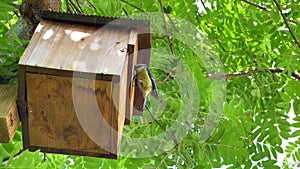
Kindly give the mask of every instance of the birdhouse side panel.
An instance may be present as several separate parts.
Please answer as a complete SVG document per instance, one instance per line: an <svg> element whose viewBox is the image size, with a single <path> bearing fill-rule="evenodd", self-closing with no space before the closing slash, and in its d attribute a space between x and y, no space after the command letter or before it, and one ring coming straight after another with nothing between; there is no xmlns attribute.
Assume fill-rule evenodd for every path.
<svg viewBox="0 0 300 169"><path fill-rule="evenodd" d="M126 103L126 114L125 125L129 125L132 117L133 108L134 94L134 89L133 91L134 85L134 80L133 82L134 76L134 65L136 65L137 61L138 47L137 36L138 38L137 30L133 29L130 34L130 39L128 45L127 57L128 63L127 70L128 68L127 79L127 90L128 90L126 94L127 94Z"/></svg>
<svg viewBox="0 0 300 169"><path fill-rule="evenodd" d="M92 79L86 79L56 76L50 75L27 73L26 76L27 96L28 110L28 127L29 133L28 137L30 146L35 147L58 149L62 151L61 153L66 153L73 150L82 152L84 156L86 151L88 153L105 154L110 154L109 150L111 146L110 130L109 125L103 125L112 123L109 107L110 95L111 86L110 82L100 81L96 81ZM96 94L100 95L98 100L97 98Z"/></svg>
<svg viewBox="0 0 300 169"><path fill-rule="evenodd" d="M119 81L113 81L113 103L111 108L112 110L112 119L116 120L112 123L112 130L111 134L112 140L112 149L114 153L118 154L120 149L120 145L123 129L125 122L125 117L127 90L127 67L125 67L122 75Z"/></svg>

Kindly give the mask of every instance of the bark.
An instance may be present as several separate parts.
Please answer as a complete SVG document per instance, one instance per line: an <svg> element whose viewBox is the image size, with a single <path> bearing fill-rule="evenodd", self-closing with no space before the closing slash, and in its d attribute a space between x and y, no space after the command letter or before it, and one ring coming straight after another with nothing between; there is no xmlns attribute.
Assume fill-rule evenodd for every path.
<svg viewBox="0 0 300 169"><path fill-rule="evenodd" d="M12 4L14 6L19 10L21 15L20 16L17 22L13 27L16 34L19 38L20 40L24 40L28 42L30 41L32 34L33 36L34 31L41 19L41 13L43 10L56 11L58 12L61 11L61 0L23 0L21 6L14 5ZM1 77L0 78L0 84L3 84L8 83L11 78ZM17 48L23 47L24 46L19 46L15 44L6 44L13 46ZM8 34L9 37L13 37L12 32L9 31ZM0 56L5 55L0 53ZM27 44L24 45L27 46Z"/></svg>
<svg viewBox="0 0 300 169"><path fill-rule="evenodd" d="M17 34L21 40L30 40L31 37L34 32L35 29L41 19L41 13L43 10L56 11L58 12L61 11L61 0L23 0L20 10L21 16L20 16L18 21L14 27Z"/></svg>

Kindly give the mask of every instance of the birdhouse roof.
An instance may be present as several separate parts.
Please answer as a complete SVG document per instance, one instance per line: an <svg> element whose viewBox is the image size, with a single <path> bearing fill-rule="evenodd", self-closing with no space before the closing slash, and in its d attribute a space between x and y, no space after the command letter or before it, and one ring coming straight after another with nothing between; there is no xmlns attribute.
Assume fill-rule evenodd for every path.
<svg viewBox="0 0 300 169"><path fill-rule="evenodd" d="M110 77L121 74L126 60L128 43L136 43L137 33L136 28L124 25L108 24L103 26L93 25L76 22L69 22L50 20L42 20L37 27L28 46L20 60L19 65L26 65L27 70L33 72L39 72L43 71L52 74L71 74L75 72L91 74L97 74L97 76Z"/></svg>

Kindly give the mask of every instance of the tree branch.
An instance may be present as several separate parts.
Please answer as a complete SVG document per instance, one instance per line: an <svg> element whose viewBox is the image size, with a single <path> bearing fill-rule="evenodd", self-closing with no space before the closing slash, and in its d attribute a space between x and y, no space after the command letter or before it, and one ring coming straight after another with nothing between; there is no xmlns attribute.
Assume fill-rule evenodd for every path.
<svg viewBox="0 0 300 169"><path fill-rule="evenodd" d="M155 121L164 132L174 141L175 147L177 147L178 143L177 139L165 129L165 127L158 121L150 110L148 106L146 104L146 109L147 109L153 121Z"/></svg>
<svg viewBox="0 0 300 169"><path fill-rule="evenodd" d="M265 7L259 5L254 3L247 0L240 0L251 5L255 7L263 10L267 12L270 12L270 10ZM287 21L293 23L297 25L300 23L291 19L288 19L286 18Z"/></svg>
<svg viewBox="0 0 300 169"><path fill-rule="evenodd" d="M173 20L170 16L169 14L167 15L172 25L177 32L179 32L179 31L175 24Z"/></svg>
<svg viewBox="0 0 300 169"><path fill-rule="evenodd" d="M69 11L71 11L75 13L77 13L82 14L83 12L77 0L75 0L76 2L76 4L71 0L68 1L70 7L73 9Z"/></svg>
<svg viewBox="0 0 300 169"><path fill-rule="evenodd" d="M79 4L78 0L75 0L76 3L80 13L81 14L85 13L84 12L82 8L81 7L80 2ZM74 3L74 5L75 5L75 4Z"/></svg>
<svg viewBox="0 0 300 169"><path fill-rule="evenodd" d="M217 79L224 78L228 79L233 78L245 76L250 76L254 73L250 72L243 72L241 73L225 74L210 74L206 76L206 78ZM255 69L254 72L257 73L264 73L268 72L275 73L280 73L284 72L284 69L278 68L274 68L276 69L269 68L271 69L265 69L259 70L261 69ZM295 72L292 72L291 76L295 78L296 80L300 81L300 75ZM286 72L285 74L287 74Z"/></svg>
<svg viewBox="0 0 300 169"><path fill-rule="evenodd" d="M89 6L92 7L96 12L97 8L89 1L91 0L86 0Z"/></svg>
<svg viewBox="0 0 300 169"><path fill-rule="evenodd" d="M217 42L221 47L224 52L230 52L228 51L227 51L223 45L217 37L216 39Z"/></svg>
<svg viewBox="0 0 300 169"><path fill-rule="evenodd" d="M129 18L129 14L125 8L123 6L122 9L127 17Z"/></svg>
<svg viewBox="0 0 300 169"><path fill-rule="evenodd" d="M163 21L164 21L164 28L167 35L168 40L170 49L173 55L174 56L175 56L173 44L170 38L169 33L167 26L167 23L165 17L164 9L163 5L162 0L158 0L159 3L161 8Z"/></svg>
<svg viewBox="0 0 300 169"><path fill-rule="evenodd" d="M120 0L120 1L129 5L142 12L145 13L145 11L139 7L131 3L124 0Z"/></svg>
<svg viewBox="0 0 300 169"><path fill-rule="evenodd" d="M24 153L24 151L28 150L26 149L21 149L18 153L13 156L13 158L17 158L18 157ZM10 158L4 158L2 162L3 163L4 163L8 162Z"/></svg>
<svg viewBox="0 0 300 169"><path fill-rule="evenodd" d="M206 7L204 1L202 0L200 1L202 5L205 10L206 14L207 12Z"/></svg>
<svg viewBox="0 0 300 169"><path fill-rule="evenodd" d="M281 8L279 2L278 4L277 0L273 0L277 7L283 19L285 24L289 31L293 39L300 49L300 44L296 38L296 37L292 31L288 23L287 19L284 15Z"/></svg>
<svg viewBox="0 0 300 169"><path fill-rule="evenodd" d="M70 13L72 12L70 7L69 6L69 0L66 0L66 8L67 12L71 12Z"/></svg>
<svg viewBox="0 0 300 169"><path fill-rule="evenodd" d="M300 24L300 22L295 21L291 19L287 19L286 17L286 20L297 25Z"/></svg>
<svg viewBox="0 0 300 169"><path fill-rule="evenodd" d="M247 0L242 0L242 1L251 5L255 7L263 10L267 12L270 12L270 10L265 7L260 6L260 5L254 3Z"/></svg>

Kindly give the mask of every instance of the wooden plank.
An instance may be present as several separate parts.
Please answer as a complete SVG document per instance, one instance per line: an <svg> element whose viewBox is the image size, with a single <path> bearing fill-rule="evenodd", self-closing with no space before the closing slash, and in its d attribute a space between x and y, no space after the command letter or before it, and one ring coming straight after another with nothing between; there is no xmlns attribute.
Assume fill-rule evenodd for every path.
<svg viewBox="0 0 300 169"><path fill-rule="evenodd" d="M117 119L114 119L112 116L111 104L115 104L112 96L113 90L112 83L110 82L104 82L96 81L95 85L97 89L96 92L96 99L99 106L99 108L101 112L99 112L101 116L99 119L101 119L99 123L102 124L101 128L105 128L106 132L104 133L100 131L96 132L95 134L100 137L106 136L108 139L107 138L108 143L104 145L102 144L104 143L97 141L99 142L95 142L102 147L109 153L115 154L114 153L114 151L112 151L111 133L113 129L112 127L112 123L116 123ZM94 117L93 117L91 118L96 118Z"/></svg>
<svg viewBox="0 0 300 169"><path fill-rule="evenodd" d="M29 130L30 143L31 151L35 147L42 147L42 151L52 149L54 153L59 150L63 153L68 153L74 151L82 151L82 156L91 153L107 155L111 154L105 150L110 148L110 128L104 125L106 123L110 123L110 113L106 111L109 99L106 100L102 98L109 98L109 94L110 88L105 88L111 83L106 81L96 81L96 86L94 80L88 79L74 79L67 77L63 77L39 74L27 73L27 91ZM107 115L103 115L104 118L97 118L99 115L99 107L103 114L107 113ZM102 94L101 101L94 95L96 94ZM92 104L95 99L97 100L97 104ZM102 148L96 143L101 143Z"/></svg>
<svg viewBox="0 0 300 169"><path fill-rule="evenodd" d="M17 105L20 117L20 119L22 126L22 130L23 146L24 148L28 148L29 146L29 139L28 134L29 136L28 123L27 105L26 88L26 75L25 77L26 70L25 72L26 68L25 65L19 64L18 66L18 92ZM23 54L23 58L27 56Z"/></svg>
<svg viewBox="0 0 300 169"><path fill-rule="evenodd" d="M137 28L138 30L138 42L139 50L137 63L142 63L148 65L150 64L151 50L152 45L151 30L150 22L149 21L149 26L142 26Z"/></svg>
<svg viewBox="0 0 300 169"><path fill-rule="evenodd" d="M119 80L118 77L120 76L116 76L108 74L87 73L83 72L77 72L65 70L52 69L48 68L33 66L26 66L26 72L30 73L45 74L57 76L70 77L74 77L86 79L91 79L108 81L112 81L112 78L114 78L114 80ZM19 67L20 69L20 64Z"/></svg>
<svg viewBox="0 0 300 169"><path fill-rule="evenodd" d="M34 47L30 47L26 52L26 54L19 64L26 64L26 65L57 70L58 75L61 70L72 71L78 71L88 73L94 73L115 75L120 75L126 56L129 32L130 31L129 27L111 25L100 29L92 26L50 21L43 21L40 25L41 28L39 32L39 36L35 36L35 40L36 42Z"/></svg>
<svg viewBox="0 0 300 169"><path fill-rule="evenodd" d="M99 73L117 75L121 75L124 67L127 51L127 47L130 28L126 27L113 27L111 26L100 28L90 40L90 41L94 42L89 46L81 51L89 56L95 56L92 58L88 59L87 68L90 71ZM100 48L91 50L94 45ZM94 65L95 69L94 67L89 65ZM99 53L102 54L103 55L99 55ZM101 40L98 39L101 38Z"/></svg>
<svg viewBox="0 0 300 169"><path fill-rule="evenodd" d="M126 106L127 94L128 90L127 87L127 83L128 65L125 65L122 71L122 74L120 78L120 82L118 82L113 80L112 83L113 88L112 89L112 93L113 101L111 105L111 111L112 119L114 119L111 124L112 124L111 139L111 144L112 148L111 149L113 154L119 154L121 141L123 130L123 129L125 122L125 116Z"/></svg>
<svg viewBox="0 0 300 169"><path fill-rule="evenodd" d="M138 37L138 45L139 47L138 52L137 63L142 64L150 65L151 50L152 44L150 24L150 21L149 23L149 27L138 27L139 36ZM134 90L134 103L133 114L142 116L143 115L143 111L142 111L144 103L144 99L142 93L136 87Z"/></svg>
<svg viewBox="0 0 300 169"><path fill-rule="evenodd" d="M23 119L27 117L26 102L26 79L25 74L26 66L24 65L19 64L18 67L18 94L17 103L20 116L20 120L23 121Z"/></svg>
<svg viewBox="0 0 300 169"><path fill-rule="evenodd" d="M116 116L118 116L118 130L117 128L118 133L117 142L116 140L117 146L117 154L119 154L121 144L121 140L123 131L123 129L125 122L126 104L127 97L128 91L128 86L127 88L128 82L127 83L128 71L128 65L125 65L123 71L123 73L121 77L120 84L119 104L119 108L118 113ZM128 64L127 58L126 58L126 63Z"/></svg>
<svg viewBox="0 0 300 169"><path fill-rule="evenodd" d="M17 92L17 86L15 85L0 85L0 143L9 143L13 137L17 129L19 122L19 117L16 104Z"/></svg>
<svg viewBox="0 0 300 169"><path fill-rule="evenodd" d="M125 120L125 99L123 99L127 96L122 92L122 86L124 89L123 85L120 85L120 83L113 82L113 94L112 92L113 98L113 104L111 104L111 118L114 119L111 124L112 129L111 132L111 152L114 154L119 154L120 145L123 128Z"/></svg>
<svg viewBox="0 0 300 169"><path fill-rule="evenodd" d="M32 146L28 149L31 151L41 150L43 152L59 154L66 154L73 155L88 156L104 158L116 159L119 157L115 154L109 153L106 154L94 152L85 152L78 150L74 150L58 149L48 148L44 147Z"/></svg>
<svg viewBox="0 0 300 169"><path fill-rule="evenodd" d="M127 87L126 87L128 91L125 93L127 93L126 100L125 125L129 125L132 117L133 108L134 94L134 79L133 81L134 75L134 64L135 66L137 61L138 47L137 31L136 29L132 29L130 34L128 46L128 53L127 57L128 59L128 64Z"/></svg>

